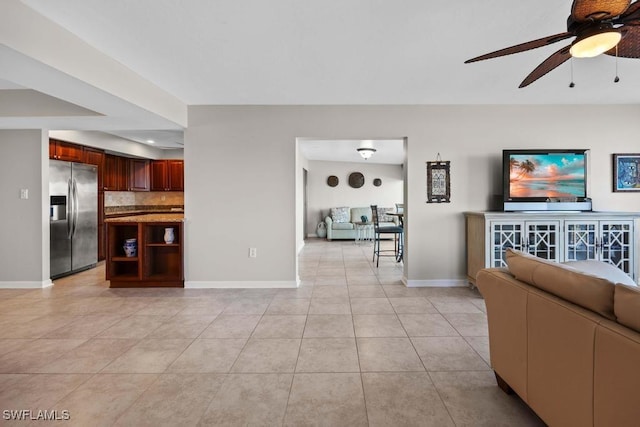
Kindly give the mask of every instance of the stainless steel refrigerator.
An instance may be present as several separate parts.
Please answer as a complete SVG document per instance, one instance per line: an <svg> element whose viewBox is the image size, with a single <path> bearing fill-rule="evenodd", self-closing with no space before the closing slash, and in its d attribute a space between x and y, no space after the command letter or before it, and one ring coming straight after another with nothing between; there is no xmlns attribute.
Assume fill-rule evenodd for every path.
<svg viewBox="0 0 640 427"><path fill-rule="evenodd" d="M97 167L92 165L54 160L50 160L49 166L50 180L49 186L50 204L50 277L53 279L87 269L95 266L97 262Z"/></svg>

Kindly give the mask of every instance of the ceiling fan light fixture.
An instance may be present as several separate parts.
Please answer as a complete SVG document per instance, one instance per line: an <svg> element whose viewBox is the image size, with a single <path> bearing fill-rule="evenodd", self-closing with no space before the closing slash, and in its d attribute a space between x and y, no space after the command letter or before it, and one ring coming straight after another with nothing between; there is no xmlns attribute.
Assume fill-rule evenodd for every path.
<svg viewBox="0 0 640 427"><path fill-rule="evenodd" d="M620 41L622 36L619 31L611 30L604 31L578 38L574 41L570 49L570 53L573 57L580 58L589 58L597 56L615 47Z"/></svg>
<svg viewBox="0 0 640 427"><path fill-rule="evenodd" d="M373 148L369 147L360 147L362 148L357 148L357 150L363 158L363 159L368 160L377 150Z"/></svg>

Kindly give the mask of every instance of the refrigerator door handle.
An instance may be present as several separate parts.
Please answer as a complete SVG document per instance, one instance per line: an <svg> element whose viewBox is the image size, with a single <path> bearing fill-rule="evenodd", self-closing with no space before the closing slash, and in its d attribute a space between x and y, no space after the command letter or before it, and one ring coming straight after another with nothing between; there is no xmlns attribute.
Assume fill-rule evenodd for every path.
<svg viewBox="0 0 640 427"><path fill-rule="evenodd" d="M75 236L77 224L78 223L79 207L78 191L77 187L77 183L75 179L73 179L73 185L72 189L73 195L73 219L72 236Z"/></svg>
<svg viewBox="0 0 640 427"><path fill-rule="evenodd" d="M68 184L67 193L67 237L70 240L72 237L72 226L74 207L73 209L72 190L72 182L70 178L67 183Z"/></svg>

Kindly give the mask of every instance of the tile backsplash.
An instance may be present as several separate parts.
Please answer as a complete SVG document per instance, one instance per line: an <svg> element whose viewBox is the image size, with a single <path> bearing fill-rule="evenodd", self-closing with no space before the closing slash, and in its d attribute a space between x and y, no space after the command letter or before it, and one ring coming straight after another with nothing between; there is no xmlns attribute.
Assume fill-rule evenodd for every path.
<svg viewBox="0 0 640 427"><path fill-rule="evenodd" d="M104 191L105 201L105 208L110 207L143 206L162 206L166 205L175 206L184 205L184 192L140 192L118 191Z"/></svg>

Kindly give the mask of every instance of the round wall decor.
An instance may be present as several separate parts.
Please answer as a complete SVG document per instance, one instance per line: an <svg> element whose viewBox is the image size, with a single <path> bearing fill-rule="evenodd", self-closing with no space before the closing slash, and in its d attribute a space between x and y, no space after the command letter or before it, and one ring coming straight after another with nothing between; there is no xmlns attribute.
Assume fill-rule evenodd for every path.
<svg viewBox="0 0 640 427"><path fill-rule="evenodd" d="M338 185L339 181L338 177L332 175L327 178L327 184L331 187L335 187Z"/></svg>
<svg viewBox="0 0 640 427"><path fill-rule="evenodd" d="M375 178L373 181L373 185L377 187L381 186L382 182L380 178Z"/></svg>
<svg viewBox="0 0 640 427"><path fill-rule="evenodd" d="M354 188L359 188L363 186L364 184L364 177L362 173L358 172L354 172L349 175L349 177L348 181L350 186Z"/></svg>

